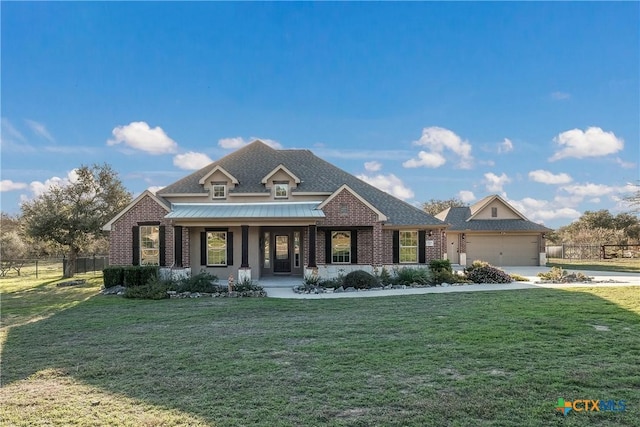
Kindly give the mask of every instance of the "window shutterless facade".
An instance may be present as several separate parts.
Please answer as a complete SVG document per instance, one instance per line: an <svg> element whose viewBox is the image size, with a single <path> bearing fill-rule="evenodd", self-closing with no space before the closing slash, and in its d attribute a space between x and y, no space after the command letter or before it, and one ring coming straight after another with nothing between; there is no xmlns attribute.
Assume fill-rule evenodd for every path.
<svg viewBox="0 0 640 427"><path fill-rule="evenodd" d="M206 258L208 266L227 266L227 232L221 231L217 231L213 232L211 231L206 233L206 242L207 254Z"/></svg>
<svg viewBox="0 0 640 427"><path fill-rule="evenodd" d="M332 257L331 262L337 264L344 263L346 264L351 263L351 231L335 231L331 233L331 255Z"/></svg>
<svg viewBox="0 0 640 427"><path fill-rule="evenodd" d="M226 185L224 184L213 184L212 188L213 196L214 199L222 199L226 198Z"/></svg>
<svg viewBox="0 0 640 427"><path fill-rule="evenodd" d="M400 231L399 236L399 263L418 263L418 231Z"/></svg>
<svg viewBox="0 0 640 427"><path fill-rule="evenodd" d="M160 245L160 238L159 226L140 226L140 265L159 265Z"/></svg>
<svg viewBox="0 0 640 427"><path fill-rule="evenodd" d="M274 186L274 197L277 198L288 198L289 188L289 184L287 183L275 183Z"/></svg>

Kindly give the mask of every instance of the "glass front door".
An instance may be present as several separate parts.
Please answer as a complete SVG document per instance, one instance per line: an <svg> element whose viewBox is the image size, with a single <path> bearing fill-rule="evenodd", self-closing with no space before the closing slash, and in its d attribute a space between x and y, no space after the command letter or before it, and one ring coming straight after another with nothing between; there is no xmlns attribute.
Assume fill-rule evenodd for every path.
<svg viewBox="0 0 640 427"><path fill-rule="evenodd" d="M275 235L275 252L274 273L291 273L291 259L290 248L289 235Z"/></svg>

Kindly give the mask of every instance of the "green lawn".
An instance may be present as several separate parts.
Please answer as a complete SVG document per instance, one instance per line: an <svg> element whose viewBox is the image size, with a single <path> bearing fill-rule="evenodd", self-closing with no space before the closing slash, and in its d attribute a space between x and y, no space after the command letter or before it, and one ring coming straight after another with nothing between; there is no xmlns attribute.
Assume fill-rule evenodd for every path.
<svg viewBox="0 0 640 427"><path fill-rule="evenodd" d="M640 287L557 290L542 289L514 291L437 294L376 298L319 300L234 299L201 299L145 301L98 295L99 281L88 275L89 284L78 287L57 287L55 282L7 286L2 279L2 376L0 425L155 426L201 425L220 426L258 425L267 426L640 426ZM571 413L565 418L553 409L559 397L566 400L587 399L627 400L626 412Z"/></svg>
<svg viewBox="0 0 640 427"><path fill-rule="evenodd" d="M595 260L572 260L556 258L549 258L546 265L550 267L557 266L561 267L564 269L576 269L602 271L635 272L640 273L640 259L636 258L630 259L617 259Z"/></svg>

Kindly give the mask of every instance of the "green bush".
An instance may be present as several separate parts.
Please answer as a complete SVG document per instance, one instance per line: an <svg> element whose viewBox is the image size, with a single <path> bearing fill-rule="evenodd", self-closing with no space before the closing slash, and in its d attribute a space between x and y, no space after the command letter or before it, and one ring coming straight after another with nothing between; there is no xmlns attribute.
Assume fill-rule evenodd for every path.
<svg viewBox="0 0 640 427"><path fill-rule="evenodd" d="M392 284L393 279L392 276L387 269L383 266L378 278L379 282L383 285L386 286Z"/></svg>
<svg viewBox="0 0 640 427"><path fill-rule="evenodd" d="M124 274L123 267L119 266L110 266L112 267L107 267L103 269L103 279L105 288L109 288L120 285L123 285L124 281Z"/></svg>
<svg viewBox="0 0 640 427"><path fill-rule="evenodd" d="M123 285L126 287L133 287L146 285L152 278L159 278L159 266L130 266L123 268Z"/></svg>
<svg viewBox="0 0 640 427"><path fill-rule="evenodd" d="M398 285L411 285L415 284L422 285L427 285L431 283L431 275L428 269L422 268L407 267L403 268L395 269L395 274L394 283Z"/></svg>
<svg viewBox="0 0 640 427"><path fill-rule="evenodd" d="M334 277L336 278L323 279L319 281L318 286L325 288L338 288L342 286L344 286L344 277Z"/></svg>
<svg viewBox="0 0 640 427"><path fill-rule="evenodd" d="M202 292L211 293L222 292L223 288L225 293L227 291L227 287L221 286L217 284L218 280L218 277L206 272L203 272L181 280L176 283L171 285L171 290L174 290L178 292Z"/></svg>
<svg viewBox="0 0 640 427"><path fill-rule="evenodd" d="M237 283L233 285L233 290L237 292L257 291L261 291L263 290L262 286L255 284L252 280L248 279Z"/></svg>
<svg viewBox="0 0 640 427"><path fill-rule="evenodd" d="M123 295L125 298L146 299L158 300L161 299L169 298L167 292L170 287L170 282L159 278L156 276L150 279L147 283L137 286L131 286L126 288Z"/></svg>
<svg viewBox="0 0 640 427"><path fill-rule="evenodd" d="M344 278L344 287L353 287L357 289L369 289L378 286L378 281L375 276L363 270L356 270L347 274Z"/></svg>
<svg viewBox="0 0 640 427"><path fill-rule="evenodd" d="M467 273L467 278L475 283L511 283L513 280L511 276L504 271L490 265L479 267L473 269Z"/></svg>
<svg viewBox="0 0 640 427"><path fill-rule="evenodd" d="M460 282L461 278L457 275L453 273L453 271L450 260L446 259L436 259L429 262L429 268L431 275L430 283L435 285L445 283L455 283Z"/></svg>

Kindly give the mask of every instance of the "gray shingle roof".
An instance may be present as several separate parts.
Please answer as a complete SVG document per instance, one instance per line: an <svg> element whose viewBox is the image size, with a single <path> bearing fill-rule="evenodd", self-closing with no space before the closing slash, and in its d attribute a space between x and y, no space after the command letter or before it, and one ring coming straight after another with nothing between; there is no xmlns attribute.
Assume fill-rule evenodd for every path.
<svg viewBox="0 0 640 427"><path fill-rule="evenodd" d="M173 194L189 194L206 193L199 181L218 164L237 179L240 183L231 193L258 193L267 191L260 181L281 163L302 181L292 193L301 192L327 192L332 193L345 184L388 217L387 224L398 225L445 225L445 223L418 208L400 200L378 189L318 157L308 150L275 150L258 140L183 178L159 191L158 196L169 196Z"/></svg>
<svg viewBox="0 0 640 427"><path fill-rule="evenodd" d="M501 219L479 220L466 220L471 217L471 209L468 207L454 207L449 209L445 221L451 225L448 230L453 231L533 231L546 232L552 230L542 225L531 221L522 219Z"/></svg>

